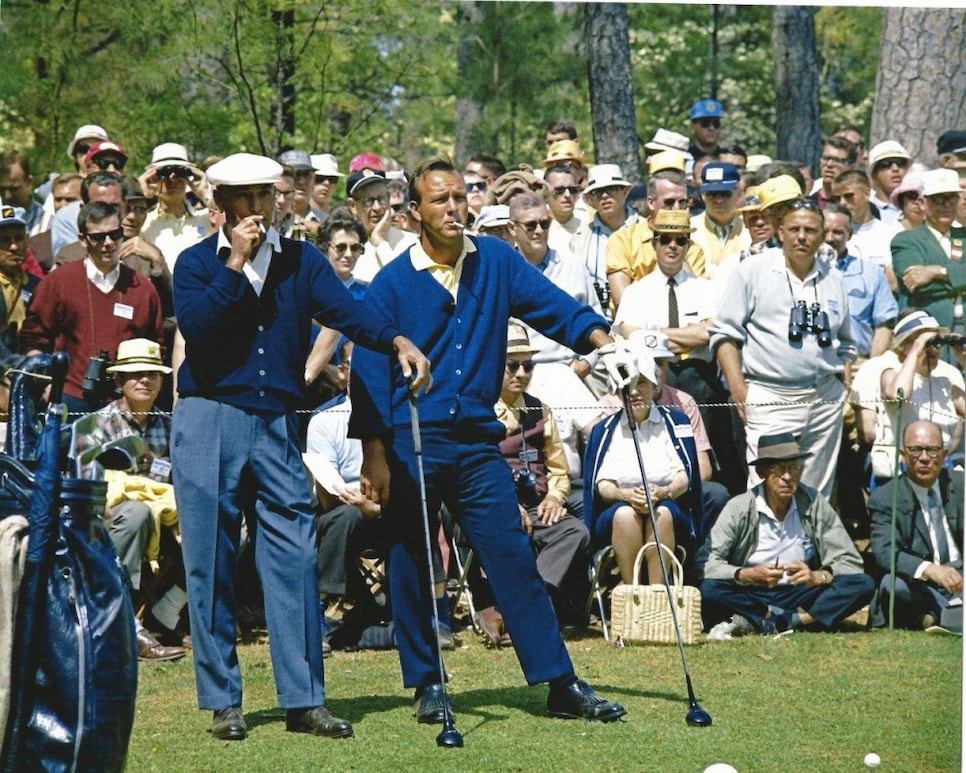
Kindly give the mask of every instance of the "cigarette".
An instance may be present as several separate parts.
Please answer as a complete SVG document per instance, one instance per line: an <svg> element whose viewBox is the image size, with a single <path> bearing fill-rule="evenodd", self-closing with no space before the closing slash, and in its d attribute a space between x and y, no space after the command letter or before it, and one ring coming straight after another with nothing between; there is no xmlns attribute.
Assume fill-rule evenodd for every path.
<svg viewBox="0 0 966 773"><path fill-rule="evenodd" d="M460 229L465 229L465 225L463 223L456 221L454 221L453 225Z"/></svg>
<svg viewBox="0 0 966 773"><path fill-rule="evenodd" d="M264 236L266 234L266 230L261 220L257 221L256 220L256 224L260 233Z"/></svg>

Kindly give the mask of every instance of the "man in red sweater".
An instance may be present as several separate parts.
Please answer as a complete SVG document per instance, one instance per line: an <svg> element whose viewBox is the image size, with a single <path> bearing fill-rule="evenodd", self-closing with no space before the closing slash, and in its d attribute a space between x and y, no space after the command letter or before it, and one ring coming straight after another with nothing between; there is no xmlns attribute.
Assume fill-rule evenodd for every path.
<svg viewBox="0 0 966 773"><path fill-rule="evenodd" d="M71 357L64 390L64 401L71 413L84 414L100 408L113 397L113 382L104 369L114 358L120 341L139 337L161 342L162 328L161 302L150 281L119 262L119 251L123 236L119 206L100 202L90 202L82 208L78 221L79 235L88 252L84 260L62 266L42 280L35 290L21 334L21 349L29 354L64 350ZM102 352L106 353L98 389L83 389L84 376L91 359L99 356Z"/></svg>

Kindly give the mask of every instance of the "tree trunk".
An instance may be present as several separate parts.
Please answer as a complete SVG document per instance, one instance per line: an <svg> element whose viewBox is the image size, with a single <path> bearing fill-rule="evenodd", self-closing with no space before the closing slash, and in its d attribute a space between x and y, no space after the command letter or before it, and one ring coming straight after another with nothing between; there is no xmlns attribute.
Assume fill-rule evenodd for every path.
<svg viewBox="0 0 966 773"><path fill-rule="evenodd" d="M626 177L631 182L641 182L641 163L633 96L629 46L627 7L620 3L585 3L585 16L590 100L595 157L598 163L617 163Z"/></svg>
<svg viewBox="0 0 966 773"><path fill-rule="evenodd" d="M294 10L288 9L272 12L272 20L276 33L276 60L272 75L272 84L273 102L271 108L273 133L272 147L268 149L269 154L273 157L281 151L284 143L291 141L295 133L295 103L296 95L294 83L295 73L294 40Z"/></svg>
<svg viewBox="0 0 966 773"><path fill-rule="evenodd" d="M936 139L946 130L963 128L966 122L966 16L961 9L892 7L884 9L881 46L870 135L870 145L889 139L901 142L912 156L931 165L936 163Z"/></svg>
<svg viewBox="0 0 966 773"><path fill-rule="evenodd" d="M772 42L775 65L776 147L778 159L805 163L815 172L821 148L819 89L819 71L815 37L814 8L798 6L775 6L772 15Z"/></svg>
<svg viewBox="0 0 966 773"><path fill-rule="evenodd" d="M480 147L478 133L479 124L482 113L482 107L476 95L464 87L456 97L455 108L455 154L458 164L463 165L472 154L490 151ZM477 38L479 26L484 22L485 12L482 3L472 0L459 4L459 38L457 54L458 83L463 84L470 82L469 76L472 65L481 56Z"/></svg>

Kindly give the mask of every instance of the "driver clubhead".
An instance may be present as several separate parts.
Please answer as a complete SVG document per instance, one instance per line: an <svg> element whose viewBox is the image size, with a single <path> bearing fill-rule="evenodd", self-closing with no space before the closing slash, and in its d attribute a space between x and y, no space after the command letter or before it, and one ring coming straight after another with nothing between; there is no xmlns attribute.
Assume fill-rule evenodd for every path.
<svg viewBox="0 0 966 773"><path fill-rule="evenodd" d="M712 718L710 714L695 702L690 708L686 716L686 722L688 726L699 727L707 727L712 725Z"/></svg>
<svg viewBox="0 0 966 773"><path fill-rule="evenodd" d="M436 739L436 743L438 747L455 748L460 748L464 746L464 741L462 735L457 731L455 727L446 727L438 735Z"/></svg>

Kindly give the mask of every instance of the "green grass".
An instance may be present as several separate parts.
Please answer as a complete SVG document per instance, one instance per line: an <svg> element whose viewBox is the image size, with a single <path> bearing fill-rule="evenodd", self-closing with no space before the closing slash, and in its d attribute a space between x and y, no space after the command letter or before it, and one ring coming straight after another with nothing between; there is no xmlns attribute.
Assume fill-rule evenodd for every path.
<svg viewBox="0 0 966 773"><path fill-rule="evenodd" d="M267 644L240 646L249 737L245 742L215 742L207 732L211 715L196 709L192 659L166 664L141 664L137 714L128 759L129 771L222 771L395 770L584 771L625 770L700 771L715 761L726 761L741 771L858 771L867 751L879 753L884 771L952 771L960 769L962 639L917 633L880 631L844 634L797 634L780 638L755 637L689 647L686 652L698 701L713 715L713 727L703 729L686 727L687 693L676 647L629 647L617 650L598 636L584 636L567 642L578 672L605 696L623 702L629 713L623 722L607 725L545 718L546 687L527 688L512 651L487 651L468 631L462 635L463 646L446 657L456 709L456 725L466 739L464 749L440 749L434 744L438 726L419 726L412 716L411 692L402 689L396 652L337 653L326 661L328 708L355 724L354 739L332 740L285 733L283 712L277 708Z"/></svg>

